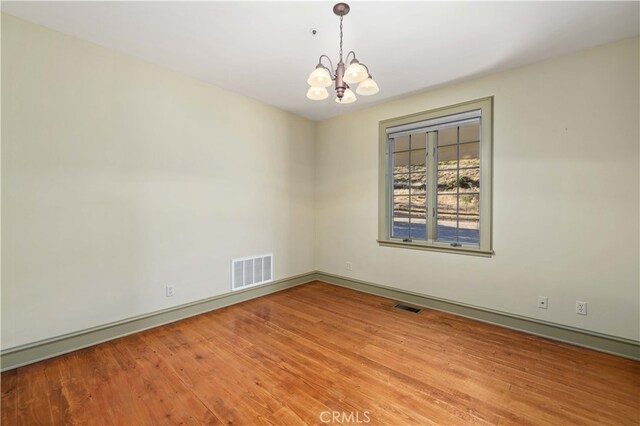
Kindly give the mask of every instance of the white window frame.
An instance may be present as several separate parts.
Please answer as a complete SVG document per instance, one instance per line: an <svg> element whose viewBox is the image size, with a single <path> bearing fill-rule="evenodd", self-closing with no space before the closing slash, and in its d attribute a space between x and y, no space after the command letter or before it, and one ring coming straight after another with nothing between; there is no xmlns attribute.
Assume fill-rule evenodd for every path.
<svg viewBox="0 0 640 426"><path fill-rule="evenodd" d="M386 246L483 256L488 257L494 254L492 244L492 216L493 134L493 96L472 101L397 118L381 121L379 127L379 210L378 243L382 246ZM409 241L391 237L393 201L392 152L389 134L396 135L423 132L431 128L444 125L447 121L447 117L455 114L458 121L469 115L469 119L477 119L480 115L480 200L479 204L480 238L479 247L465 245L453 247L450 243L433 240L433 229L427 229L427 240L415 240ZM433 153L428 151L427 164L427 193L436 191L435 173L436 157Z"/></svg>

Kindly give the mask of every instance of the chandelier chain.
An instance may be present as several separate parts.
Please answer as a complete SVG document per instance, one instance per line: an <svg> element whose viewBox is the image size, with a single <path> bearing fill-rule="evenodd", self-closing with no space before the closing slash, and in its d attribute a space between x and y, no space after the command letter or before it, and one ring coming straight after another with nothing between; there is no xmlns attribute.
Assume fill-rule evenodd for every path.
<svg viewBox="0 0 640 426"><path fill-rule="evenodd" d="M343 16L340 16L340 43L339 58L340 58L339 62L342 62L343 58Z"/></svg>

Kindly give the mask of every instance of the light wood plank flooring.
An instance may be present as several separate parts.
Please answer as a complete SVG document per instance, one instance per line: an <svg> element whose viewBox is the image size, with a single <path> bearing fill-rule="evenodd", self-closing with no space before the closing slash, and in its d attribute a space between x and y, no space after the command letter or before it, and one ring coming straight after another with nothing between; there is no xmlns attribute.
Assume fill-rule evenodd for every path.
<svg viewBox="0 0 640 426"><path fill-rule="evenodd" d="M2 425L77 424L123 425L197 424L282 425L337 423L399 425L436 424L451 425L474 424L595 424L640 424L640 363L430 310L414 314L392 308L394 301L322 283L316 282L3 373L1 413Z"/></svg>

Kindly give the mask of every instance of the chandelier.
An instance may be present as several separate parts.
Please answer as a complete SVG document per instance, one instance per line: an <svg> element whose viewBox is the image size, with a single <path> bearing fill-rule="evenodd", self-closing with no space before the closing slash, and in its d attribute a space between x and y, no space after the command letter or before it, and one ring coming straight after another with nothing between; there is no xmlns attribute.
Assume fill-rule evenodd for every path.
<svg viewBox="0 0 640 426"><path fill-rule="evenodd" d="M350 9L349 5L345 3L336 3L333 8L333 13L340 17L340 32L339 61L332 76L333 65L330 59L327 55L321 55L318 64L315 69L308 78L307 83L311 86L307 93L307 97L312 100L325 100L329 95L327 89L334 81L335 85L336 96L335 101L341 104L348 104L356 101L356 97L354 93L350 88L349 84L358 84L356 91L357 94L365 96L373 95L379 92L378 86L369 73L368 67L357 60L354 52L350 51L345 58L348 63L350 55L354 56L346 69L343 60L343 17L349 13ZM327 68L322 62L324 57L329 63L330 68Z"/></svg>

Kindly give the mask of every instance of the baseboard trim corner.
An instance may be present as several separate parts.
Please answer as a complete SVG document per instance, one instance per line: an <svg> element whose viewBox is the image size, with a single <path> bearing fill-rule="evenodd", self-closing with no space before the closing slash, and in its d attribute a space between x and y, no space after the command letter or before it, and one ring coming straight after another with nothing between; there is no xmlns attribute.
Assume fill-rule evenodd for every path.
<svg viewBox="0 0 640 426"><path fill-rule="evenodd" d="M316 270L315 275L316 280L387 298L453 314L460 316L559 341L635 360L640 360L640 342L562 325L538 320L512 314L464 304L458 302L424 295L391 287L324 272Z"/></svg>
<svg viewBox="0 0 640 426"><path fill-rule="evenodd" d="M310 272L275 281L269 284L232 292L142 315L103 325L82 330L3 350L0 353L0 372L16 368L115 339L225 307L277 292L313 281L317 279L315 272Z"/></svg>

